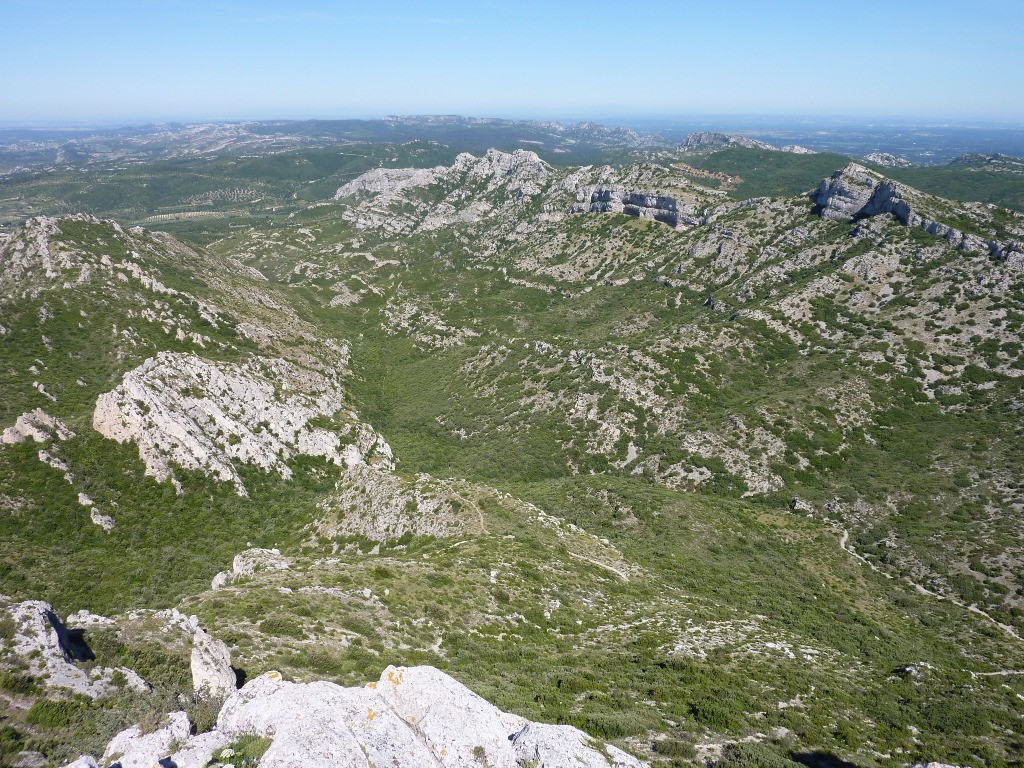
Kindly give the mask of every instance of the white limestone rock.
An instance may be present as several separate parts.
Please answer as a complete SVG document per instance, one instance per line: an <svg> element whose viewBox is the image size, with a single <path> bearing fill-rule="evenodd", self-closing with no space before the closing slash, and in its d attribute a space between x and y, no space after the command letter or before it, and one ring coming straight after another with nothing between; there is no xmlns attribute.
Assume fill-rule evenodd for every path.
<svg viewBox="0 0 1024 768"><path fill-rule="evenodd" d="M76 643L68 629L58 617L52 606L42 601L35 600L13 603L0 597L0 604L6 603L0 610L14 620L16 631L10 647L12 654L28 664L31 675L42 678L43 685L52 689L63 688L95 699L113 693L117 689L113 681L115 673L120 673L128 687L140 691L149 691L149 685L132 670L122 667L114 668L94 667L88 672L75 664Z"/></svg>
<svg viewBox="0 0 1024 768"><path fill-rule="evenodd" d="M375 689L397 715L414 728L444 765L474 765L480 761L478 755L483 754L492 766L517 766L539 757L542 765L575 765L605 768L609 766L639 766L644 764L612 746L605 745L603 754L600 746L584 733L570 726L557 726L532 723L516 715L504 713L441 671L429 666L413 667L387 667Z"/></svg>
<svg viewBox="0 0 1024 768"><path fill-rule="evenodd" d="M432 169L416 169L412 168L398 169L377 168L363 174L339 188L334 196L338 201L362 192L376 194L392 194L406 189L424 186L434 183L445 168L440 166Z"/></svg>
<svg viewBox="0 0 1024 768"><path fill-rule="evenodd" d="M360 229L376 229L393 234L405 234L418 230L434 230L460 223L475 223L512 210L524 201L541 193L551 173L551 168L532 151L519 150L509 153L490 148L481 158L462 152L451 166L428 169L373 169L338 189L334 198L348 199L361 193L372 193L371 199L354 198L352 206L341 215ZM415 190L427 186L436 188L443 198L438 201L426 201ZM469 190L478 190L492 197L485 201Z"/></svg>
<svg viewBox="0 0 1024 768"><path fill-rule="evenodd" d="M218 719L218 730L227 733L253 732L273 737L273 743L260 762L263 768L334 766L402 765L411 767L436 768L439 764L428 744L423 742L414 729L389 708L382 698L372 688L344 688L331 683L317 682L302 685L282 681L277 673L269 673L252 681L225 703Z"/></svg>
<svg viewBox="0 0 1024 768"><path fill-rule="evenodd" d="M219 755L224 747L235 738L216 730L189 738L185 745L171 745L178 747L170 756L170 763L177 768L207 768L213 760L215 755Z"/></svg>
<svg viewBox="0 0 1024 768"><path fill-rule="evenodd" d="M345 406L339 381L327 375L300 368L284 360L254 358L240 364L215 362L192 355L161 352L124 376L121 386L98 397L93 416L93 427L103 435L119 442L136 441L147 473L161 480L172 478L171 464L201 471L221 481L232 483L239 495L248 495L234 464L241 461L290 479L292 473L286 461L296 455L321 456L342 467L369 461L392 467L391 451L384 440ZM312 425L316 418L329 418L336 427L328 429Z"/></svg>
<svg viewBox="0 0 1024 768"><path fill-rule="evenodd" d="M730 146L771 150L777 149L773 145L738 134L729 134L703 131L690 133L680 146L681 150L685 152L700 152L715 151Z"/></svg>
<svg viewBox="0 0 1024 768"><path fill-rule="evenodd" d="M251 548L240 553L234 557L231 570L226 572L219 572L212 581L210 589L218 589L229 585L238 579L248 577L262 571L281 571L290 569L290 561L280 553L278 549Z"/></svg>
<svg viewBox="0 0 1024 768"><path fill-rule="evenodd" d="M601 744L573 727L537 724L497 709L446 674L430 667L387 667L379 681L360 688L346 688L326 681L301 684L284 681L278 672L268 672L254 679L230 696L221 709L214 732L190 737L188 720L184 713L172 713L168 724L152 734L142 734L137 726L120 733L104 752L104 763L118 760L122 768L145 768L167 759L180 768L202 768L226 745L243 733L253 733L273 740L260 762L261 768L322 768L398 765L414 768L468 767L483 764L496 768L519 768L523 766L579 766L583 768L637 768L648 765L612 746Z"/></svg>
<svg viewBox="0 0 1024 768"><path fill-rule="evenodd" d="M112 618L90 612L84 609L67 616L66 621L67 626L75 628L107 628L116 626L116 621Z"/></svg>
<svg viewBox="0 0 1024 768"><path fill-rule="evenodd" d="M193 689L199 698L217 700L224 699L236 690L236 677L231 665L231 657L229 648L224 642L215 638L203 630L198 630L193 637L193 646L190 665L193 682Z"/></svg>
<svg viewBox="0 0 1024 768"><path fill-rule="evenodd" d="M0 443L7 444L22 443L29 439L42 443L51 440L64 441L75 435L62 420L51 416L41 409L36 409L32 411L21 414L13 425L4 430L0 437Z"/></svg>
<svg viewBox="0 0 1024 768"><path fill-rule="evenodd" d="M822 181L817 190L810 195L823 217L838 222L890 214L906 227L920 227L930 234L945 240L954 247L972 253L989 254L1006 261L1022 250L1021 243L985 240L979 236L963 232L949 225L927 218L912 207L912 199L920 202L921 194L855 163L851 163Z"/></svg>
<svg viewBox="0 0 1024 768"><path fill-rule="evenodd" d="M812 199L821 209L821 217L838 221L849 220L863 211L877 188L884 178L859 164L851 163L844 168L838 170L830 177L822 181L817 191L812 195Z"/></svg>
<svg viewBox="0 0 1024 768"><path fill-rule="evenodd" d="M106 531L110 531L117 527L114 518L110 515L106 515L99 512L94 508L90 508L90 519L92 523L100 527Z"/></svg>
<svg viewBox="0 0 1024 768"><path fill-rule="evenodd" d="M586 212L598 213L602 212L623 213L634 216L657 220L674 228L685 222L685 214L694 214L692 207L681 206L676 198L670 195L655 192L629 190L617 185L582 188L576 194L577 203L572 207L573 213Z"/></svg>
<svg viewBox="0 0 1024 768"><path fill-rule="evenodd" d="M168 714L166 725L150 733L144 733L139 725L133 726L117 734L107 747L102 758L102 764L122 768L151 768L170 755L172 745L184 743L189 740L191 725L186 712L176 712Z"/></svg>
<svg viewBox="0 0 1024 768"><path fill-rule="evenodd" d="M459 154L451 170L456 173L466 173L470 180L487 181L487 191L492 191L500 187L531 196L540 192L540 183L550 174L550 168L535 152L519 149L509 153L490 148L481 159L467 153Z"/></svg>
<svg viewBox="0 0 1024 768"><path fill-rule="evenodd" d="M881 152L873 152L864 156L864 160L885 167L905 168L913 165L913 163L906 159L889 153Z"/></svg>

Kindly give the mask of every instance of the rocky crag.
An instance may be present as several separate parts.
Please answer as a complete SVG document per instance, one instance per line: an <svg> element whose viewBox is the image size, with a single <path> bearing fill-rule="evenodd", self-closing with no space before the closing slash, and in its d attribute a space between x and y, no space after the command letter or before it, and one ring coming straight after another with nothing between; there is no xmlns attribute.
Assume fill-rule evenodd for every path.
<svg viewBox="0 0 1024 768"><path fill-rule="evenodd" d="M849 221L891 213L903 226L920 227L930 234L944 239L956 248L977 253L988 253L997 258L1018 265L1024 264L1024 243L1018 240L1000 241L961 231L955 227L919 214L912 206L915 192L862 166L852 163L822 182L812 199L823 217L837 221Z"/></svg>
<svg viewBox="0 0 1024 768"><path fill-rule="evenodd" d="M299 684L285 681L277 671L266 672L226 698L212 731L193 736L185 712L169 713L166 725L146 734L135 726L115 736L102 756L102 765L120 768L148 768L155 764L172 764L180 768L203 768L218 759L229 762L234 751L229 746L243 736L257 736L270 741L258 762L262 768L401 765L423 767L486 765L504 768L581 765L587 768L638 768L647 764L614 747L594 740L572 726L540 724L502 712L439 670L424 666L411 668L388 666L378 681L356 689L325 682ZM81 768L97 765L97 761L85 756L75 764Z"/></svg>

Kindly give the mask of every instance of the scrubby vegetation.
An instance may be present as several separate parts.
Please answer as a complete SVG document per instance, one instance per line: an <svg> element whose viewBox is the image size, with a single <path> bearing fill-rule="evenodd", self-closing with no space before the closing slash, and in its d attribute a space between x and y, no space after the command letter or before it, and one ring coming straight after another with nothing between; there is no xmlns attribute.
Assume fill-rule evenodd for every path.
<svg viewBox="0 0 1024 768"><path fill-rule="evenodd" d="M840 759L864 768L934 760L977 766L1020 766L1024 655L1019 412L1024 292L1011 266L881 218L855 224L822 221L800 194L846 160L733 149L686 162L744 179L732 192L706 188L672 167L676 157L615 170L630 182L669 189L708 215L706 224L677 230L621 214L567 214L576 192L555 168L531 197L466 175L415 188L379 210L372 195L332 202L333 190L367 167L448 163L453 155L445 146L367 146L360 157L325 151L153 164L113 175L106 187L67 187L68 203L140 221L201 205L225 218L158 222L208 246L202 251L88 220L62 221L52 241L91 264L89 273L8 275L0 314L3 336L1 427L40 407L75 434L0 448L0 593L49 600L61 613L179 607L231 646L238 668L352 685L375 679L388 664L434 663L498 706L536 720L571 724L665 765L691 765L722 745L720 765L772 768ZM392 446L402 481L434 483L401 511L413 522L429 518L432 498L449 493L458 536L414 527L384 539L320 524L327 514L357 517L337 496L352 479L343 467L313 456L287 456L288 477L235 461L246 495L207 472L174 467L172 482L148 477L136 443L106 440L91 428L95 400L148 357L163 349L225 362L284 359L340 373L346 402ZM98 752L117 728L183 706L201 731L214 717L192 700L185 656L141 638L94 630L87 638L99 664L135 668L157 691L90 701L59 696L12 664L0 677L7 719L0 724L0 756L37 748L56 761L80 748ZM210 580L250 547L279 547L290 566L256 571L213 591ZM1017 213L980 214L922 196L930 210L1009 233L1022 226ZM232 745L236 761L258 760L266 741L249 736ZM321 414L309 422L317 430L340 430L342 421ZM117 522L109 532L89 521L93 506ZM256 184L276 211L241 193ZM23 191L42 181L16 177L4 182ZM169 291L144 283L127 262ZM0 621L0 645L16 630Z"/></svg>

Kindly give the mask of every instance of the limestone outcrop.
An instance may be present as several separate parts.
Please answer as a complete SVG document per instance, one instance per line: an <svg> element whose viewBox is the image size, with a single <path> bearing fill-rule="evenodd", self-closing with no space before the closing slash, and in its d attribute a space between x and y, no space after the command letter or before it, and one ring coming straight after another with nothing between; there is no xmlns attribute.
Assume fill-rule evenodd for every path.
<svg viewBox="0 0 1024 768"><path fill-rule="evenodd" d="M118 734L107 746L100 764L114 768L150 768L156 765L166 765L163 760L169 753L174 745L180 744L190 738L191 724L185 712L175 712L167 715L164 725L156 730L148 733L139 725L133 726ZM182 763L173 761L172 765L184 767ZM191 763L197 767L206 763Z"/></svg>
<svg viewBox="0 0 1024 768"><path fill-rule="evenodd" d="M269 672L254 679L229 697L220 711L215 731L191 736L188 718L183 712L172 713L161 728L145 735L137 725L124 731L111 740L101 762L123 768L148 768L155 764L172 764L180 768L202 768L240 735L253 734L272 740L260 763L261 768L313 768L342 765L357 768L390 765L430 768L483 765L499 768L526 766L578 766L582 768L639 768L647 764L610 745L600 743L572 726L540 724L501 711L440 670L426 666L405 668L388 666L379 681L360 688L346 688L326 681L301 684L284 681L278 672Z"/></svg>
<svg viewBox="0 0 1024 768"><path fill-rule="evenodd" d="M914 165L909 160L886 152L873 152L864 156L864 160L883 167L905 168Z"/></svg>
<svg viewBox="0 0 1024 768"><path fill-rule="evenodd" d="M391 451L386 442L344 405L342 390L334 378L298 367L282 359L252 359L240 364L211 361L193 355L161 352L124 376L121 386L98 397L92 423L99 433L118 442L135 441L147 472L161 481L172 477L172 464L203 472L219 480L232 483L240 495L247 495L235 462L250 464L288 478L293 474L286 461L296 455L320 456L342 467L369 461L392 467ZM316 426L317 420L329 420L331 428Z"/></svg>
<svg viewBox="0 0 1024 768"><path fill-rule="evenodd" d="M679 148L684 151L712 151L729 146L773 150L778 148L765 142L737 134L728 134L717 132L695 132L688 135Z"/></svg>
<svg viewBox="0 0 1024 768"><path fill-rule="evenodd" d="M539 194L551 173L549 166L533 151L519 150L510 153L491 148L480 158L465 152L458 155L451 166L426 169L373 169L336 190L335 199L346 200L362 193L375 196L370 200L363 200L341 214L359 229L378 229L397 234L406 234L418 230L434 230L458 223L477 223L503 210L513 209L527 199ZM424 200L408 193L418 187L436 186L440 199ZM473 187L489 199L476 199L466 192Z"/></svg>
<svg viewBox="0 0 1024 768"><path fill-rule="evenodd" d="M95 699L116 692L115 675L119 676L127 687L144 692L149 690L149 685L134 671L124 667L110 668L93 666L89 671L79 666L75 661L86 661L92 658L87 647L59 618L51 605L43 601L31 600L18 603L0 595L0 615L5 615L14 621L15 632L8 649L13 656L28 666L29 673L49 689L66 689Z"/></svg>
<svg viewBox="0 0 1024 768"><path fill-rule="evenodd" d="M190 663L194 691L199 698L216 700L225 698L236 690L236 676L231 664L230 650L226 644L200 629L193 635L193 646Z"/></svg>
<svg viewBox="0 0 1024 768"><path fill-rule="evenodd" d="M653 219L677 228L683 222L685 215L693 212L682 208L674 197L653 192L641 192L629 190L616 186L585 188L576 191L576 204L572 207L573 213L623 213L645 219Z"/></svg>
<svg viewBox="0 0 1024 768"><path fill-rule="evenodd" d="M51 416L41 409L36 409L19 416L14 425L4 430L0 436L0 443L7 444L23 443L30 438L39 444L51 440L66 440L75 435L62 420Z"/></svg>
<svg viewBox="0 0 1024 768"><path fill-rule="evenodd" d="M281 554L278 549L251 548L233 557L232 570L218 573L211 582L211 589L218 589L229 585L238 579L249 577L260 571L277 571L288 570L290 566L289 560Z"/></svg>
<svg viewBox="0 0 1024 768"><path fill-rule="evenodd" d="M438 167L431 169L419 169L411 168L389 169L382 168L374 169L363 174L338 189L334 196L336 200L344 199L360 193L381 194L387 194L399 192L406 189L429 185L435 182L444 168Z"/></svg>
<svg viewBox="0 0 1024 768"><path fill-rule="evenodd" d="M811 197L822 217L836 221L850 221L891 213L903 226L920 227L930 234L944 239L954 247L973 253L988 253L1005 261L1024 251L1024 244L1015 241L1006 243L983 238L921 215L911 206L914 191L856 163L851 163L822 181Z"/></svg>

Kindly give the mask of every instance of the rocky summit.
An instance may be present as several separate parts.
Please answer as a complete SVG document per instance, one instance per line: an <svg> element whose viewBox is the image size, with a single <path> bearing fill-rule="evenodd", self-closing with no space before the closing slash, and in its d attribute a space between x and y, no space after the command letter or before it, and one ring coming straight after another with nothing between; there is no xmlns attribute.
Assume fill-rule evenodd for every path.
<svg viewBox="0 0 1024 768"><path fill-rule="evenodd" d="M388 666L379 680L360 688L347 688L324 682L300 684L284 681L279 671L268 671L226 698L213 731L191 736L191 726L185 712L169 713L166 723L148 733L135 726L115 736L102 756L102 765L138 768L169 762L180 768L203 768L213 762L231 761L236 751L230 745L243 735L271 742L258 763L267 768L293 768L299 766L459 766L481 764L511 768L527 765L638 768L646 764L610 745L599 743L571 726L541 724L503 713L442 672L426 666L408 668ZM90 757L81 757L78 766L98 765Z"/></svg>
<svg viewBox="0 0 1024 768"><path fill-rule="evenodd" d="M0 177L10 222L0 238L0 765L38 766L660 766L905 768L926 764L1019 768L1024 750L1024 487L1021 476L1024 357L1024 197L1015 159L974 154L942 168L911 165L879 152L860 159L724 133L693 133L683 143L598 125L410 117L267 140L268 125L208 126L81 142L83 156Z"/></svg>

